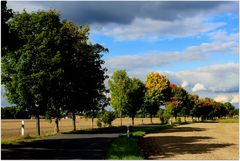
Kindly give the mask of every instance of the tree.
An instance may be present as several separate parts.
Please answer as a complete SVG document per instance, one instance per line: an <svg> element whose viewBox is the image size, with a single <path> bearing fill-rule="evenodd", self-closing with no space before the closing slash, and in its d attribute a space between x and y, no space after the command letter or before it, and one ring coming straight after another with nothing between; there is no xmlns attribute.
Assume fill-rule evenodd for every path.
<svg viewBox="0 0 240 161"><path fill-rule="evenodd" d="M28 111L21 107L17 106L13 106L9 107L5 107L1 108L1 119L29 119L30 117L30 115Z"/></svg>
<svg viewBox="0 0 240 161"><path fill-rule="evenodd" d="M181 87L177 87L172 89L172 95L173 95L171 99L172 104L173 108L172 111L176 121L177 116L180 115L184 116L185 117L189 115L189 111L191 111L187 108L188 106L188 94L186 90Z"/></svg>
<svg viewBox="0 0 240 161"><path fill-rule="evenodd" d="M163 105L167 100L168 102L169 97L171 94L170 82L167 78L167 77L158 73L156 73L152 72L147 75L146 84L145 83L146 90L144 102L145 105L144 105L147 111L150 115L150 119L152 124L152 115L155 115L159 109L160 105Z"/></svg>
<svg viewBox="0 0 240 161"><path fill-rule="evenodd" d="M117 70L119 71L115 71L108 82L110 90L110 101L111 105L119 116L120 116L121 122L120 122L122 127L122 116L125 112L124 109L126 109L128 105L127 98L127 92L130 86L131 82L130 78L127 75L126 71L124 70Z"/></svg>
<svg viewBox="0 0 240 161"><path fill-rule="evenodd" d="M142 107L144 102L145 88L144 84L142 83L140 79L134 78L130 80L130 85L128 90L127 91L127 100L128 104L125 109L126 114L132 118L132 125L134 125L134 117L135 117L138 110Z"/></svg>
<svg viewBox="0 0 240 161"><path fill-rule="evenodd" d="M48 102L48 89L49 83L51 79L51 73L57 73L62 71L55 70L54 65L58 64L58 51L57 45L59 37L60 38L57 34L61 26L59 16L59 14L53 11L32 13L30 14L24 11L23 13L14 15L14 17L9 23L9 29L10 33L17 33L15 43L17 40L18 46L13 50L8 50L7 54L3 56L2 61L2 81L6 90L6 94L11 103L14 103L28 109L32 115L36 116L37 122L36 121L37 134L40 135L40 120L39 116L44 115Z"/></svg>
<svg viewBox="0 0 240 161"><path fill-rule="evenodd" d="M158 111L158 115L160 118L162 124L166 124L171 117L172 113L172 104L171 103L167 103L165 106L165 109L161 109Z"/></svg>
<svg viewBox="0 0 240 161"><path fill-rule="evenodd" d="M3 57L6 53L7 48L8 48L15 42L11 42L12 35L9 33L9 29L8 22L13 16L13 14L12 9L7 9L7 5L6 7L7 1L1 1L1 54Z"/></svg>
<svg viewBox="0 0 240 161"><path fill-rule="evenodd" d="M105 63L102 59L102 52L107 52L109 50L98 44L91 44L89 40L89 26L75 26L72 22L65 21L61 30L63 35L62 37L65 43L61 44L64 52L63 55L64 59L63 63L64 71L62 84L61 86L63 90L64 98L63 104L65 105L65 109L73 114L73 130L76 131L76 112L87 112L95 109L96 100L98 100L104 90L105 90L104 81L107 77L105 73L107 69L101 66Z"/></svg>
<svg viewBox="0 0 240 161"><path fill-rule="evenodd" d="M89 105L93 99L98 98L104 87L104 80L107 76L105 74L106 68L102 68L103 60L101 60L102 52L107 52L108 50L98 44L91 44L89 41L89 28L86 26L76 26L72 23L67 21L60 22L59 14L55 11L51 10L47 12L41 11L29 13L25 12L15 15L13 19L9 22L9 27L10 33L17 33L16 37L18 45L14 50L9 50L7 54L2 58L2 80L7 92L7 96L11 102L26 108L37 118L37 133L40 134L40 123L39 115L43 115L47 112L51 117L55 117L57 126L58 128L58 120L60 119L62 110L74 113L73 118L74 130L76 130L75 117L75 113L81 111L87 111L91 109Z"/></svg>
<svg viewBox="0 0 240 161"><path fill-rule="evenodd" d="M197 117L199 120L200 115L201 117L200 108L200 102L199 97L198 95L188 94L188 101L189 101L188 105L191 107L192 107L190 111L190 115L192 116L192 121L193 119L193 117Z"/></svg>
<svg viewBox="0 0 240 161"><path fill-rule="evenodd" d="M230 102L226 102L225 104L224 102L224 107L225 107L227 111L227 115L231 117L235 114L234 113L235 108Z"/></svg>
<svg viewBox="0 0 240 161"><path fill-rule="evenodd" d="M101 112L98 118L99 121L104 123L106 125L111 126L112 125L112 121L116 118L115 113L113 111L109 111L103 110L102 113Z"/></svg>
<svg viewBox="0 0 240 161"><path fill-rule="evenodd" d="M93 99L93 101L90 106L91 106L91 109L86 112L86 116L90 118L91 118L91 127L93 128L94 117L95 119L98 115L100 111L103 111L106 106L109 105L109 98L107 98L107 92L106 90L103 94L96 99Z"/></svg>

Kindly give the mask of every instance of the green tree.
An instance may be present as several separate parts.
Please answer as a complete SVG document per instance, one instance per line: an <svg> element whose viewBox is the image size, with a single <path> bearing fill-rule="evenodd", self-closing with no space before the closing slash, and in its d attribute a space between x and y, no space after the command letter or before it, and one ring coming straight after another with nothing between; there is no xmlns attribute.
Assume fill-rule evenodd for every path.
<svg viewBox="0 0 240 161"><path fill-rule="evenodd" d="M147 112L150 114L150 119L152 124L152 116L156 114L159 109L160 105L162 105L170 98L171 92L170 82L167 78L167 77L158 73L156 73L152 72L147 75L146 84L145 83L146 91L144 101L144 107L145 107Z"/></svg>
<svg viewBox="0 0 240 161"><path fill-rule="evenodd" d="M6 53L7 52L7 48L8 48L15 42L11 42L12 35L9 33L9 29L8 22L13 16L13 14L12 9L7 9L7 5L6 7L7 1L1 1L1 54L3 57Z"/></svg>
<svg viewBox="0 0 240 161"><path fill-rule="evenodd" d="M74 130L76 130L75 113L84 111L91 110L90 104L92 100L98 98L104 88L104 80L107 76L105 74L106 68L102 68L103 60L101 60L102 52L107 52L108 50L98 44L91 44L89 40L89 28L86 26L76 26L72 23L67 21L60 22L59 14L55 11L51 10L47 12L41 11L29 13L25 12L15 15L13 19L9 22L9 27L10 33L17 33L16 37L18 44L17 48L13 50L9 50L7 54L2 59L2 81L6 89L7 97L11 102L26 108L37 118L37 133L40 134L40 126L39 115L45 115L46 111L49 116L56 118L55 124L58 124L58 121L61 117L62 110L74 113L73 118Z"/></svg>
<svg viewBox="0 0 240 161"><path fill-rule="evenodd" d="M227 115L231 117L235 114L234 113L235 108L230 102L226 102L225 104L224 102L224 107L225 107L227 111Z"/></svg>
<svg viewBox="0 0 240 161"><path fill-rule="evenodd" d="M127 74L125 70L117 70L119 71L115 71L108 82L110 90L110 101L111 105L114 109L116 112L119 117L120 115L121 122L120 120L121 127L122 125L122 116L125 112L124 109L126 109L128 105L128 97L127 92L130 86L131 82L131 81Z"/></svg>
<svg viewBox="0 0 240 161"><path fill-rule="evenodd" d="M21 107L17 106L13 106L9 107L5 107L1 108L1 119L29 119L30 117L30 113L28 111Z"/></svg>
<svg viewBox="0 0 240 161"><path fill-rule="evenodd" d="M14 15L13 19L9 23L9 27L10 33L17 33L16 38L18 41L18 47L13 50L9 50L7 54L2 57L2 81L6 90L6 94L10 102L21 106L26 108L30 111L32 115L36 116L37 122L36 121L37 134L40 135L40 115L44 115L47 107L48 93L48 89L49 83L51 79L51 73L57 72L59 71L55 71L54 65L58 63L57 54L57 50L56 45L58 42L57 40L59 35L56 34L60 27L61 27L60 23L59 14L53 11L45 12L40 11L38 12L29 14L26 12L19 14Z"/></svg>
<svg viewBox="0 0 240 161"><path fill-rule="evenodd" d="M63 104L65 105L65 109L73 114L73 130L76 131L76 113L80 112L80 113L84 112L85 113L95 109L96 100L98 100L104 90L105 90L104 81L107 76L105 75L106 69L101 67L105 63L102 59L102 52L107 52L109 50L98 44L92 44L89 40L89 26L76 26L72 23L64 20L61 31L64 36L61 36L63 40L62 49L64 51L63 56L64 60L63 63L64 71L62 85L61 85L63 92Z"/></svg>
<svg viewBox="0 0 240 161"><path fill-rule="evenodd" d="M173 108L172 111L176 121L177 116L180 115L184 116L184 117L188 116L190 112L188 111L191 111L187 108L188 106L189 101L188 100L188 94L186 90L180 87L175 87L177 88L172 89L173 96L172 96L171 100Z"/></svg>
<svg viewBox="0 0 240 161"><path fill-rule="evenodd" d="M199 96L197 95L189 94L188 97L189 103L188 105L192 107L190 111L190 115L192 116L192 121L194 117L197 117L199 119L201 115L200 110L200 103Z"/></svg>
<svg viewBox="0 0 240 161"><path fill-rule="evenodd" d="M87 117L91 118L91 127L93 128L94 117L95 119L98 115L100 111L103 111L106 106L109 105L109 98L107 98L107 92L106 90L103 94L96 99L92 99L94 100L92 101L90 106L91 106L90 110L87 111L86 114Z"/></svg>
<svg viewBox="0 0 240 161"><path fill-rule="evenodd" d="M124 110L126 111L126 114L132 118L132 125L134 125L134 118L136 115L138 110L142 107L144 102L145 88L144 84L142 83L140 79L134 78L130 80L130 85L128 90L127 91L127 102L128 104Z"/></svg>
<svg viewBox="0 0 240 161"><path fill-rule="evenodd" d="M111 126L112 125L112 121L116 118L115 113L116 112L103 110L99 115L98 118L99 121L104 123L104 125Z"/></svg>

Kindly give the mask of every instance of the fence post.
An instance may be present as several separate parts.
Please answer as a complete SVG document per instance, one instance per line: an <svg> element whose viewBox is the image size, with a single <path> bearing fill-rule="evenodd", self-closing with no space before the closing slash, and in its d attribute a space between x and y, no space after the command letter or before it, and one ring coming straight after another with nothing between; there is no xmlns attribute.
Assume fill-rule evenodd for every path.
<svg viewBox="0 0 240 161"><path fill-rule="evenodd" d="M21 135L24 136L24 120L22 120L21 125Z"/></svg>

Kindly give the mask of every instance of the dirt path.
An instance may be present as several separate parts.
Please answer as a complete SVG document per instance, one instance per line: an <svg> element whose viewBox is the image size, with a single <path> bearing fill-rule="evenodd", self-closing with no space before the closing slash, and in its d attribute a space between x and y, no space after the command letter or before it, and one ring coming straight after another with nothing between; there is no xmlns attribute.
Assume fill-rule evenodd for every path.
<svg viewBox="0 0 240 161"><path fill-rule="evenodd" d="M209 160L239 160L239 144L238 136L239 132L239 124L235 123L196 123L194 124L183 125L172 129L163 130L155 133L147 134L141 142L141 146L145 154L148 159L155 159L160 160L164 159L171 160L177 159L178 160L202 160L200 159Z"/></svg>

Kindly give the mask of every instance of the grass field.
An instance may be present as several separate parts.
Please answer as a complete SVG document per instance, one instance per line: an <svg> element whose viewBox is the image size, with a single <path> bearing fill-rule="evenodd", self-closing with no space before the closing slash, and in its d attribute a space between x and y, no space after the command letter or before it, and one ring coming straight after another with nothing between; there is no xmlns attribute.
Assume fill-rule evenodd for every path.
<svg viewBox="0 0 240 161"><path fill-rule="evenodd" d="M14 139L19 138L22 136L20 134L21 120L16 119L6 120L2 119L4 120L1 120L1 138L4 139ZM47 135L55 133L54 132L54 128L55 124L54 121L51 122L48 120L41 119L41 124L40 122L41 130L41 134ZM25 119L25 134L28 135L34 136L36 133L36 128L35 130L36 124L36 120L26 119ZM76 122L77 130L84 129L90 129L91 127L91 119L82 118L78 118ZM59 122L60 132L64 132L71 131L73 127L72 126L72 120L70 119L63 119ZM127 125L131 124L131 119L129 118L123 118L123 125ZM120 119L115 119L117 120L114 120L112 125L115 126L119 126L120 124ZM135 121L135 125L137 125L142 124L142 119L140 118L136 118ZM146 117L143 121L144 124L149 124L151 119L147 118ZM160 123L160 122L159 118L153 118L153 123ZM94 128L97 128L96 121L96 119L94 119Z"/></svg>

